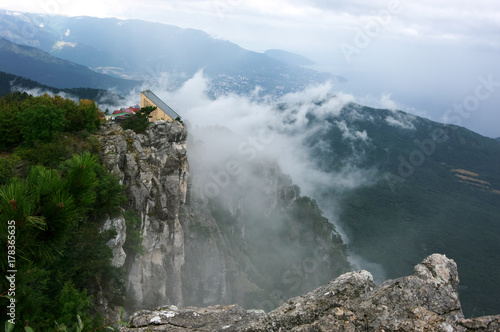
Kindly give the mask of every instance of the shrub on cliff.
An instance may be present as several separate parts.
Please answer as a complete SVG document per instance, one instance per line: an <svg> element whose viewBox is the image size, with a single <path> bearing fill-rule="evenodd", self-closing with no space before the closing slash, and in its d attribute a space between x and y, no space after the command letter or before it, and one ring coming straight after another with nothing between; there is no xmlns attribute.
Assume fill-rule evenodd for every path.
<svg viewBox="0 0 500 332"><path fill-rule="evenodd" d="M149 125L149 118L151 118L150 114L157 108L155 107L147 106L142 108L135 114L130 116L125 120L121 123L122 129L130 129L137 133L142 133L146 130Z"/></svg>

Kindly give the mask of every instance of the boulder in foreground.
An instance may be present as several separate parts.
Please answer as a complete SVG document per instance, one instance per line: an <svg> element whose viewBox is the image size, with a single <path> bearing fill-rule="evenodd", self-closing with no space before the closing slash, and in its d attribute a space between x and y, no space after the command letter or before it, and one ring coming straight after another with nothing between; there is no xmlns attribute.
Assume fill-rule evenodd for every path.
<svg viewBox="0 0 500 332"><path fill-rule="evenodd" d="M122 328L122 332L143 331L282 331L307 332L352 331L500 331L500 315L464 319L457 291L459 280L456 263L442 254L433 254L415 267L413 275L385 282L376 286L370 273L366 271L350 272L307 294L293 298L267 314L257 310L244 310L237 305L227 306L215 306L204 308L189 307L180 309L174 306L161 307L151 311L146 310L137 312L130 318L130 328Z"/></svg>

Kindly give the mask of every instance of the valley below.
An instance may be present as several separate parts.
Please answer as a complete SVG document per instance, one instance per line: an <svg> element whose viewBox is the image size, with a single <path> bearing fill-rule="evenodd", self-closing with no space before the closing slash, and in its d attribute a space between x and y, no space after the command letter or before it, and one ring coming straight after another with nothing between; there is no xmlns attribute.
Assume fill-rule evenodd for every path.
<svg viewBox="0 0 500 332"><path fill-rule="evenodd" d="M17 322L35 330L96 330L109 324L122 331L353 331L364 330L497 331L500 324L500 140L486 137L461 126L435 121L391 107L370 107L342 89L348 78L310 69L314 62L300 55L276 49L256 53L200 30L138 20L0 12L0 19L0 214L2 246L9 246L7 223L15 223L18 260ZM146 89L177 115L150 123L141 96ZM1 315L6 318L10 298L0 291ZM1 253L2 269L7 270L7 253ZM1 281L2 290L9 288L8 280Z"/></svg>

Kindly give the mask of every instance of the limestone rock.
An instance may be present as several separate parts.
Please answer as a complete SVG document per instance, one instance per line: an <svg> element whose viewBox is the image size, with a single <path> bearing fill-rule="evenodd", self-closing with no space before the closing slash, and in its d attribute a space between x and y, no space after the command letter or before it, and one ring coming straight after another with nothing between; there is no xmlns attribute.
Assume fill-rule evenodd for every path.
<svg viewBox="0 0 500 332"><path fill-rule="evenodd" d="M416 266L413 275L385 282L376 286L370 273L366 271L361 271L346 273L328 284L302 296L295 297L267 314L258 314L243 310L237 306L200 308L189 307L184 309L171 308L159 308L154 311L141 311L134 314L130 321L131 327L121 329L128 332L137 331L244 331L248 332L265 331L292 331L296 332L315 331L439 331L447 332L456 331L499 331L500 316L489 316L464 320L457 292L458 274L455 262L443 255L433 254Z"/></svg>
<svg viewBox="0 0 500 332"><path fill-rule="evenodd" d="M485 332L488 331L500 331L500 315L493 316L488 316L480 317L469 319L463 319L459 320L458 324L463 327L464 327L469 331Z"/></svg>
<svg viewBox="0 0 500 332"><path fill-rule="evenodd" d="M113 254L113 258L111 264L116 267L121 267L124 265L126 258L126 254L123 249L126 239L126 225L123 216L116 217L108 217L101 228L103 231L113 229L118 233L115 237L108 241L107 245L112 249Z"/></svg>
<svg viewBox="0 0 500 332"><path fill-rule="evenodd" d="M172 306L160 307L152 311L142 311L135 314L130 318L130 322L131 328L125 328L121 331L234 331L235 326L239 324L245 325L265 315L265 313L251 310L245 311L239 305L222 306L218 305L205 308L188 307L182 309Z"/></svg>
<svg viewBox="0 0 500 332"><path fill-rule="evenodd" d="M124 185L128 201L126 208L135 210L141 216L141 229L144 253L140 256L130 257L125 265L127 277L126 284L128 301L138 307L158 305L162 303L183 304L181 271L184 263L184 234L179 219L179 211L186 198L187 184L189 176L189 165L187 159L186 143L187 133L182 124L175 122L157 122L150 125L144 134L137 134L130 130L125 130L113 123L106 123L97 136L101 142L101 159L107 169L117 174ZM124 257L120 249L121 242L116 239L115 243L111 243L114 254L113 262L118 265L123 263Z"/></svg>

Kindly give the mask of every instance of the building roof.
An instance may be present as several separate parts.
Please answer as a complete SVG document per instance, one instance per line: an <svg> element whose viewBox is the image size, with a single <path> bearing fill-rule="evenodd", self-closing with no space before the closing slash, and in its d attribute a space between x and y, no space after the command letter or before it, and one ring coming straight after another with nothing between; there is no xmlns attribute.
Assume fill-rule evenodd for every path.
<svg viewBox="0 0 500 332"><path fill-rule="evenodd" d="M122 113L118 113L109 115L107 116L113 118L120 116L124 116L125 115L127 116L131 114L129 114L124 112L120 112Z"/></svg>
<svg viewBox="0 0 500 332"><path fill-rule="evenodd" d="M180 118L180 115L178 114L171 108L158 97L151 91L150 90L146 90L141 92L149 99L159 108L166 114L175 121L176 118Z"/></svg>

